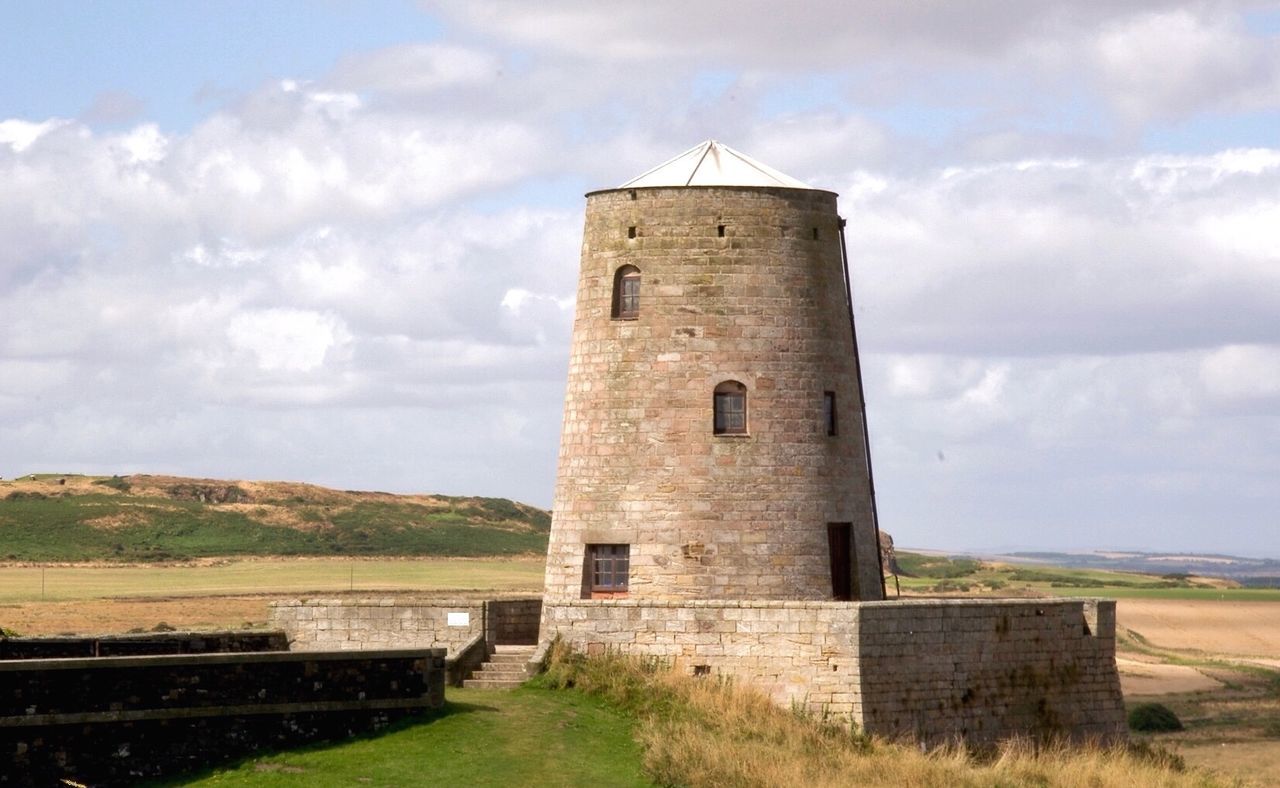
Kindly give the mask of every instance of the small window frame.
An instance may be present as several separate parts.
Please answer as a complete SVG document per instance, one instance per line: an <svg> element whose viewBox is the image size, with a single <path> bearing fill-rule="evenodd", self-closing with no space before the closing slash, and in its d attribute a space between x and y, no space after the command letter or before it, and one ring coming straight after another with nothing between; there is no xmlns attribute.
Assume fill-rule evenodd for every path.
<svg viewBox="0 0 1280 788"><path fill-rule="evenodd" d="M713 434L719 436L748 435L747 387L738 381L730 380L718 384L713 391Z"/></svg>
<svg viewBox="0 0 1280 788"><path fill-rule="evenodd" d="M829 390L823 392L823 422L825 426L827 436L839 436L839 423L836 392Z"/></svg>
<svg viewBox="0 0 1280 788"><path fill-rule="evenodd" d="M639 318L640 308L641 282L641 274L640 269L633 265L624 265L617 269L614 276L611 315L614 320L634 320Z"/></svg>
<svg viewBox="0 0 1280 788"><path fill-rule="evenodd" d="M588 576L588 587L593 594L623 594L629 591L630 544L586 544L586 565Z"/></svg>

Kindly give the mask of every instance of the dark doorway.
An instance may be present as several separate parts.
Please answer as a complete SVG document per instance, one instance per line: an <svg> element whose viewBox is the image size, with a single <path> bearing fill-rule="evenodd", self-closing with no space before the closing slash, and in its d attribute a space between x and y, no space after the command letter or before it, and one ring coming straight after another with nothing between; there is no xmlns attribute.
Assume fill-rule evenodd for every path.
<svg viewBox="0 0 1280 788"><path fill-rule="evenodd" d="M831 523L827 524L833 597L837 601L852 601L851 548L851 523Z"/></svg>

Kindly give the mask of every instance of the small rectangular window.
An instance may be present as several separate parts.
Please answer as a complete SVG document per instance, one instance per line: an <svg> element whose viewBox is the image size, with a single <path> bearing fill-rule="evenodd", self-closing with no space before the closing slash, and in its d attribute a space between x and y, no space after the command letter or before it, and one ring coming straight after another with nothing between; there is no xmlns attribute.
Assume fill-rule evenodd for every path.
<svg viewBox="0 0 1280 788"><path fill-rule="evenodd" d="M586 552L592 592L626 592L628 588L629 574L629 544L588 544Z"/></svg>
<svg viewBox="0 0 1280 788"><path fill-rule="evenodd" d="M628 238L633 239L637 238L637 231L635 226L630 226L628 229Z"/></svg>
<svg viewBox="0 0 1280 788"><path fill-rule="evenodd" d="M714 404L714 434L742 434L746 432L746 423L745 392L716 392Z"/></svg>
<svg viewBox="0 0 1280 788"><path fill-rule="evenodd" d="M725 237L725 225L721 224L722 225L718 225L718 237Z"/></svg>
<svg viewBox="0 0 1280 788"><path fill-rule="evenodd" d="M629 274L622 277L620 284L618 317L627 318L633 318L638 316L639 312L640 284L640 278L638 274Z"/></svg>
<svg viewBox="0 0 1280 788"><path fill-rule="evenodd" d="M838 417L836 403L836 394L832 391L824 391L824 398L823 406L824 414L824 422L826 426L826 433L829 437L838 435Z"/></svg>

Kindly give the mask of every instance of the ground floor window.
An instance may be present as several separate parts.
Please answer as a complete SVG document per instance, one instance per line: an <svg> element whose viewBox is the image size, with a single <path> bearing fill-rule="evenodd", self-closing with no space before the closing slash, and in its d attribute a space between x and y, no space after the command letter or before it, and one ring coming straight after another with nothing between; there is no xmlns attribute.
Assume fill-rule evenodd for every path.
<svg viewBox="0 0 1280 788"><path fill-rule="evenodd" d="M590 576L591 592L607 592L614 593L627 591L629 576L629 544L592 544L587 546L587 559Z"/></svg>

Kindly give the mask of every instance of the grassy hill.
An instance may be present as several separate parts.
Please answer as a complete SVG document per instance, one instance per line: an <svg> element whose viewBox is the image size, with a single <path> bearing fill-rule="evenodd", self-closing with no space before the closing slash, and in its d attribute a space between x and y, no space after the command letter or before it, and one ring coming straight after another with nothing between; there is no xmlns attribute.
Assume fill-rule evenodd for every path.
<svg viewBox="0 0 1280 788"><path fill-rule="evenodd" d="M101 477L45 474L0 482L0 561L170 561L216 556L481 556L545 553L550 522L549 512L505 499L342 491L298 483L227 481L146 475Z"/></svg>

